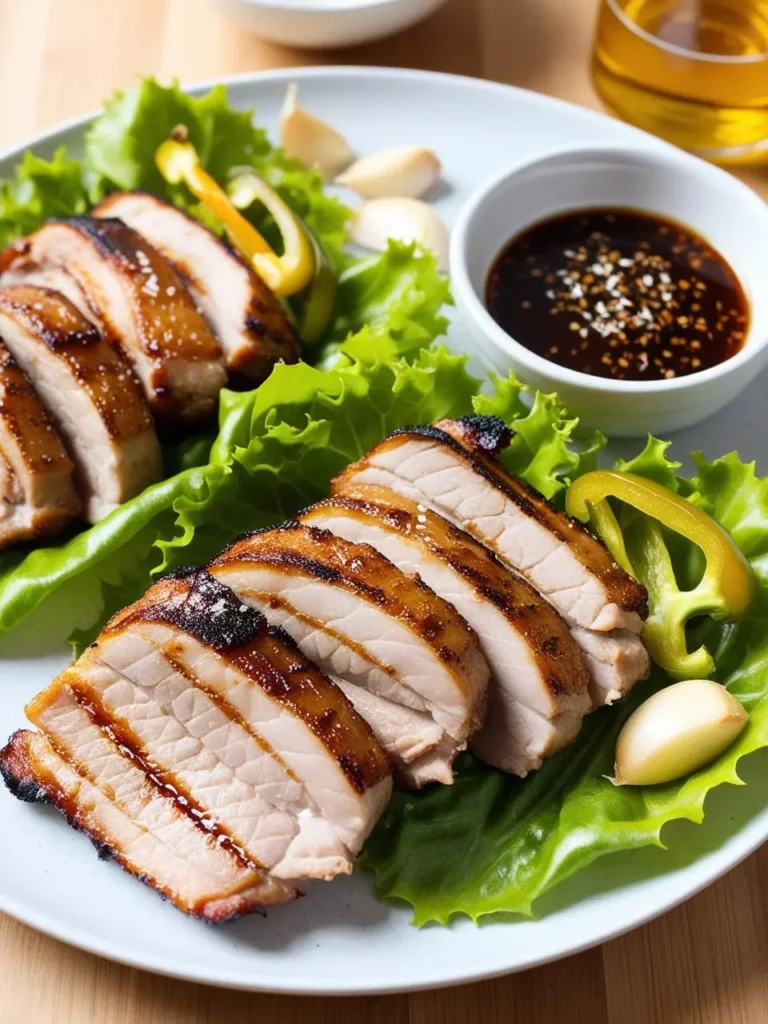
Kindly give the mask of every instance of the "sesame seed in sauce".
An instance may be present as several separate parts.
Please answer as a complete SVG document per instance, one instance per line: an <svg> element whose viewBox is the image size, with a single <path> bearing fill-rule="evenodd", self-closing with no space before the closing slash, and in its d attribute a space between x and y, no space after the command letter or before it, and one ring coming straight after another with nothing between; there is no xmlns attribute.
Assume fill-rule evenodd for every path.
<svg viewBox="0 0 768 1024"><path fill-rule="evenodd" d="M647 380L670 379L714 366L735 354L742 347L750 321L746 297L731 267L705 240L680 224L628 210L596 210L562 215L535 225L506 245L489 274L485 303L495 320L520 343L556 363L584 372L617 379Z"/></svg>

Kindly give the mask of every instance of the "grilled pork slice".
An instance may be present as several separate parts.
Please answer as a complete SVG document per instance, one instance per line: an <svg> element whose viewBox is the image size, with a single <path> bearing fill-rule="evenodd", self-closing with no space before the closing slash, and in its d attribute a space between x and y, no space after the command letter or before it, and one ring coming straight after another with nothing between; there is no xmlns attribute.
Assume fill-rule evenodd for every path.
<svg viewBox="0 0 768 1024"><path fill-rule="evenodd" d="M395 760L400 777L415 787L430 781L452 782L451 762L480 724L489 669L473 632L452 606L436 596L422 581L409 578L370 546L350 543L325 531L291 522L275 530L258 532L244 538L222 553L209 567L210 573L234 591L241 600L259 609L290 633L305 655L329 673L381 699L410 710L409 727L417 732L406 739L402 751L393 747L382 729L378 734Z"/></svg>
<svg viewBox="0 0 768 1024"><path fill-rule="evenodd" d="M623 696L640 680L647 678L651 668L650 656L641 639L636 633L628 630L616 630L611 633L601 633L572 626L572 634L582 651L590 672L590 693L595 707L610 705Z"/></svg>
<svg viewBox="0 0 768 1024"><path fill-rule="evenodd" d="M53 743L41 733L17 731L0 754L0 772L13 795L28 802L51 803L63 813L70 824L90 837L102 857L110 857L186 913L216 923L271 905L283 903L300 894L291 886L271 878L252 864L234 845L225 843L181 802L176 794L94 720L93 710L85 705L62 676L61 684L38 706L37 715L54 738Z"/></svg>
<svg viewBox="0 0 768 1024"><path fill-rule="evenodd" d="M323 528L350 541L370 544L409 576L417 576L454 606L476 632L492 674L485 725L471 745L479 757L495 766L522 776L539 767L543 759L572 740L592 705L588 690L588 671L578 646L560 615L524 579L512 573L481 544L424 506L384 488L363 485L354 493L320 502L297 516L300 522Z"/></svg>
<svg viewBox="0 0 768 1024"><path fill-rule="evenodd" d="M136 192L114 192L90 212L93 217L118 218L141 235L171 263L183 278L195 302L221 343L230 373L251 381L263 379L277 361L295 362L298 354L297 338L283 308L267 286L239 255L199 222L174 206L148 193Z"/></svg>
<svg viewBox="0 0 768 1024"><path fill-rule="evenodd" d="M57 432L31 387L6 347L0 341L0 549L12 543L55 533L80 511L80 504L72 480L74 466Z"/></svg>
<svg viewBox="0 0 768 1024"><path fill-rule="evenodd" d="M172 423L188 423L203 419L212 412L226 377L221 349L195 305L183 281L166 259L137 233L118 220L78 217L63 221L51 220L33 235L12 245L0 257L0 285L26 284L56 288L72 301L133 364L154 415Z"/></svg>
<svg viewBox="0 0 768 1024"><path fill-rule="evenodd" d="M65 442L76 464L76 480L89 522L97 521L162 476L160 451L153 422L134 374L120 356L103 340L94 326L62 295L48 289L20 286L0 289L0 337L35 387L39 398Z"/></svg>
<svg viewBox="0 0 768 1024"><path fill-rule="evenodd" d="M510 442L510 432L499 418L486 416L471 416L459 421L445 421L435 426L403 428L372 448L362 459L342 472L332 485L332 494L343 494L349 486L369 484L387 487L440 513L490 548L500 559L525 576L540 593L550 601L569 623L601 632L624 628L638 633L648 608L645 590L615 563L605 546L576 521L555 509L543 497L507 472L493 456Z"/></svg>
<svg viewBox="0 0 768 1024"><path fill-rule="evenodd" d="M160 580L139 602L117 615L77 665L82 688L129 740L190 801L194 800L257 863L282 878L330 878L351 870L353 860L389 798L391 783L389 764L371 732L338 689L302 656L292 641L203 571Z"/></svg>

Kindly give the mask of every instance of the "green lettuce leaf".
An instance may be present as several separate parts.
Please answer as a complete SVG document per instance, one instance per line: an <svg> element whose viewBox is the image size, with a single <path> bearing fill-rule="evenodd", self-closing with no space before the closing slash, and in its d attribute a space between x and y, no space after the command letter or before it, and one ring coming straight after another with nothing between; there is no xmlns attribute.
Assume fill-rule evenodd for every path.
<svg viewBox="0 0 768 1024"><path fill-rule="evenodd" d="M681 781L654 787L614 787L606 777L612 774L616 736L627 716L647 696L670 681L658 670L617 706L590 715L575 743L526 780L512 779L465 756L454 787L432 787L420 794L397 793L362 854L362 865L375 872L377 895L405 899L414 907L414 922L420 925L435 921L445 924L457 913L476 919L498 912L532 915L535 902L556 885L605 854L663 844L662 827L677 819L702 822L706 797L717 785L739 785L738 760L768 743L768 480L757 478L754 469L732 454L711 462L696 456L697 475L691 480L671 479L678 466L668 460L664 443L651 439L640 456L620 466L691 493L732 535L754 567L760 592L748 618L737 625L707 621L692 629L692 644L706 643L715 656L716 675L745 705L751 714L748 728L717 761Z"/></svg>
<svg viewBox="0 0 768 1024"><path fill-rule="evenodd" d="M319 360L321 367L331 367L337 363L340 352L348 361L385 362L413 354L447 331L448 321L441 311L452 302L447 276L439 274L434 255L413 245L390 240L386 252L353 263L340 275L335 322Z"/></svg>
<svg viewBox="0 0 768 1024"><path fill-rule="evenodd" d="M12 178L0 183L0 247L38 228L45 219L52 217L66 217L85 213L89 204L83 177L83 167L79 162L68 158L64 146L56 150L52 160L47 161L29 152L25 153Z"/></svg>

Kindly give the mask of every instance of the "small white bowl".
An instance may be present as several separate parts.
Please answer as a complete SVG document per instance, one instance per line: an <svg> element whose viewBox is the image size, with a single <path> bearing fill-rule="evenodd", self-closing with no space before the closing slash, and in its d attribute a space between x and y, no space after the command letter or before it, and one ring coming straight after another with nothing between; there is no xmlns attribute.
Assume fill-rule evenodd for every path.
<svg viewBox="0 0 768 1024"><path fill-rule="evenodd" d="M521 379L546 392L556 391L587 427L597 427L610 436L660 435L698 423L732 401L768 362L768 205L744 184L722 170L678 151L624 146L561 151L504 172L474 194L460 214L451 241L451 281L456 304L474 334L480 357L503 374L513 369ZM586 374L552 363L521 345L497 324L484 305L485 282L494 260L509 240L531 225L552 215L574 209L606 206L641 210L675 219L699 233L719 251L739 277L750 306L750 324L744 346L735 356L712 368L686 376L660 381L619 381Z"/></svg>
<svg viewBox="0 0 768 1024"><path fill-rule="evenodd" d="M352 46L386 37L414 25L444 4L446 0L213 0L223 11L236 17L248 28L265 39L285 45L306 48L331 48Z"/></svg>

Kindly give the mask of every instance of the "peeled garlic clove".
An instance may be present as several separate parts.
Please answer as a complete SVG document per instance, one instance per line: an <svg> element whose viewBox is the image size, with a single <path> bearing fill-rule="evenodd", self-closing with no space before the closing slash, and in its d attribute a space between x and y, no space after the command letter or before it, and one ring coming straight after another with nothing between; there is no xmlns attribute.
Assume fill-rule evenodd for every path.
<svg viewBox="0 0 768 1024"><path fill-rule="evenodd" d="M279 122L279 137L281 145L288 155L318 169L325 175L332 175L348 164L352 158L353 154L345 138L328 124L314 117L298 104L298 85L293 83L288 86Z"/></svg>
<svg viewBox="0 0 768 1024"><path fill-rule="evenodd" d="M349 188L365 198L392 197L406 197L417 198L423 195L438 179L441 169L440 161L432 150L412 145L404 146L383 150L355 161L349 168L336 178L336 182Z"/></svg>
<svg viewBox="0 0 768 1024"><path fill-rule="evenodd" d="M633 713L622 728L616 746L615 784L620 785L653 785L678 779L704 766L725 750L745 727L749 717L742 704L721 685L709 680L690 680L671 685L653 695Z"/></svg>
<svg viewBox="0 0 768 1024"><path fill-rule="evenodd" d="M378 251L386 251L388 239L395 239L406 243L415 242L434 253L440 270L447 270L449 243L448 231L440 218L433 208L419 199L397 197L384 197L370 200L362 204L355 214L350 231L350 240L361 247Z"/></svg>

